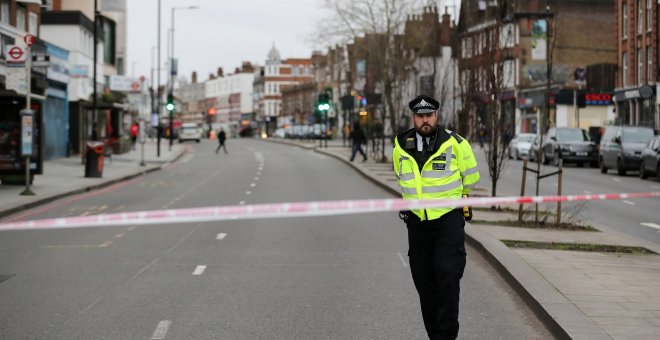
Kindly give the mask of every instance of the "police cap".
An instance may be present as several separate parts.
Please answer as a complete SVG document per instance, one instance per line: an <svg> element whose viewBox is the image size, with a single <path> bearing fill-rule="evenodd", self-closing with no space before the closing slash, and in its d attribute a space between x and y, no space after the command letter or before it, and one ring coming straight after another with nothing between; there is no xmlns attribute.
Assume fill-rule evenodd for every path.
<svg viewBox="0 0 660 340"><path fill-rule="evenodd" d="M439 106L439 102L433 98L429 96L424 95L420 95L408 103L410 109L411 109L414 114L425 114L434 112L438 110Z"/></svg>

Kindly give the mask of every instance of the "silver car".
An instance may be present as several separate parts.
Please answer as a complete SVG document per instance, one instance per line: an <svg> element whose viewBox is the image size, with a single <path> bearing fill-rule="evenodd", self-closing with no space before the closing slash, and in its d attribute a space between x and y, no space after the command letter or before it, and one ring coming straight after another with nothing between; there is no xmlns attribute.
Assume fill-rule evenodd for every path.
<svg viewBox="0 0 660 340"><path fill-rule="evenodd" d="M529 152L535 137L536 137L536 134L530 133L522 133L517 135L510 141L508 150L508 154L510 159L520 159L529 158Z"/></svg>
<svg viewBox="0 0 660 340"><path fill-rule="evenodd" d="M188 140L193 140L200 144L202 134L200 128L194 123L183 123L179 130L179 142L182 143Z"/></svg>

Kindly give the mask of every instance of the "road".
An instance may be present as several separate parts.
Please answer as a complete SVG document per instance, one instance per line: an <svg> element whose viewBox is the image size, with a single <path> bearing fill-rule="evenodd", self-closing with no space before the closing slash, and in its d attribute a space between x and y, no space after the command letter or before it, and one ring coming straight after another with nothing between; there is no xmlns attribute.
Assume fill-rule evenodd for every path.
<svg viewBox="0 0 660 340"><path fill-rule="evenodd" d="M592 221L612 228L619 231L660 245L660 214L658 210L660 206L658 199L627 199L629 200L587 202L579 211L580 215L578 219L588 223ZM562 194L592 194L634 192L660 191L660 182L653 178L641 180L636 172L631 171L625 176L618 176L612 169L606 174L601 174L598 168L584 167L580 168L573 164L567 164L564 168L563 185ZM501 178L498 182L497 196L519 196L520 192L523 161L509 160ZM482 177L479 187L485 189L484 194L490 194L491 181L488 172L483 151L475 146L475 152ZM558 186L558 179L556 175L541 180L540 195L556 195ZM533 173L528 172L526 195L535 195L535 178ZM558 169L552 165L542 166L542 173L554 172ZM556 204L543 205L552 212L556 212ZM564 203L563 208L575 207L578 203ZM529 167L536 169L537 163L529 163Z"/></svg>
<svg viewBox="0 0 660 340"><path fill-rule="evenodd" d="M0 339L31 338L66 339L166 339L259 338L276 339L425 339L418 298L408 268L406 229L395 213L308 218L241 221L40 231L0 232ZM188 152L176 163L160 171L98 191L70 197L13 217L24 219L201 206L345 199L390 198L389 194L370 183L341 161L300 148L251 140L229 140L228 155L214 153L215 143L190 144ZM552 337L530 311L475 250L468 248L468 265L462 284L461 339L546 339Z"/></svg>

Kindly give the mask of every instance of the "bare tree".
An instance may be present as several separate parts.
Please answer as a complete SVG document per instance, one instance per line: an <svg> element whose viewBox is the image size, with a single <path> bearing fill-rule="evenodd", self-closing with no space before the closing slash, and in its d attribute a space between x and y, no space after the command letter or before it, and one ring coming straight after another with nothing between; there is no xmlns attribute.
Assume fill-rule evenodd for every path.
<svg viewBox="0 0 660 340"><path fill-rule="evenodd" d="M509 18L513 8L511 1L497 0L494 7L490 2L486 10L475 11L472 7L476 6L471 2L465 3L463 27L467 28L462 37L462 70L461 85L464 96L465 110L473 117L472 122L480 122L474 125L476 134L483 146L491 181L491 196L497 196L497 184L507 161L507 146L511 131L511 118L506 115L501 104L501 95L513 87L513 79L511 63L513 42L514 36ZM477 109L481 110L480 120L475 118Z"/></svg>
<svg viewBox="0 0 660 340"><path fill-rule="evenodd" d="M325 20L321 20L315 36L322 41L326 41L330 45L337 43L346 44L360 40L368 44L367 51L369 58L369 73L373 78L373 90L381 94L385 110L381 110L381 121L385 124L385 117L389 116L389 127L394 130L398 126L397 121L402 105L402 92L403 84L406 80L406 75L413 61L413 55L405 50L404 41L402 36L404 27L409 14L421 11L427 1L417 0L324 0L324 6L329 12L330 17ZM383 147L382 161L386 160Z"/></svg>

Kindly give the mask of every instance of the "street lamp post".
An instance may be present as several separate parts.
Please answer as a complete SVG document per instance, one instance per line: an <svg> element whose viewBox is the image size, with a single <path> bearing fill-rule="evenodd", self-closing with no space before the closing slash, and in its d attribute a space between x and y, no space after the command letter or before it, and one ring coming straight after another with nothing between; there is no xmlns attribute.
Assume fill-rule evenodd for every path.
<svg viewBox="0 0 660 340"><path fill-rule="evenodd" d="M174 67L174 48L175 16L175 10L187 10L198 9L198 6L188 6L186 7L173 7L171 10L171 32L170 51L169 64L170 68L169 73L169 90L168 98L173 98L174 82L174 77L176 74ZM173 143L173 124L175 105L174 109L169 110L169 150L171 150Z"/></svg>

